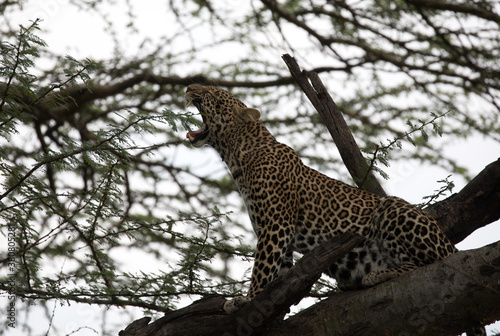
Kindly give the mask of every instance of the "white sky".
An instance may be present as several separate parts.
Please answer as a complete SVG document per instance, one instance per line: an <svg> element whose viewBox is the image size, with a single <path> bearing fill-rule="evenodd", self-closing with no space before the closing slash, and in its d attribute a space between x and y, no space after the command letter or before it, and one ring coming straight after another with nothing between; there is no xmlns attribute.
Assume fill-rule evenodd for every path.
<svg viewBox="0 0 500 336"><path fill-rule="evenodd" d="M81 11L68 4L68 0L53 0L35 1L31 0L25 7L24 11L12 19L26 26L28 21L39 17L45 19L40 26L45 30L39 34L48 44L52 51L62 54L69 54L76 58L87 58L104 59L113 54L113 43L109 36L104 33L105 26L101 19L96 19L95 14ZM449 173L439 168L412 164L407 162L394 165L386 170L391 177L390 181L386 182L385 187L388 193L402 197L413 203L420 203L422 196L430 194L440 186L436 181L447 177ZM445 149L447 155L457 160L459 164L468 168L472 175L476 175L488 164L500 157L500 144L478 136L467 140L457 140ZM174 20L167 16L166 1L144 0L136 3L135 24L140 28L142 36L147 36L153 39L158 38L162 31L183 29L174 25ZM102 308L93 306L77 304L61 307L58 302L55 307L54 322L66 333L72 332L84 325L100 330ZM461 249L467 249L479 247L500 240L500 224L496 223L477 231L457 246ZM106 17L117 26L125 26L127 22L124 15L125 11L119 0L117 5L108 9ZM40 334L44 334L48 326L41 310L33 307L29 318L40 326ZM140 42L139 38L127 39L127 28L120 31L123 36L118 36L124 42L130 55L134 55ZM94 330L86 328L72 334L78 336L99 334ZM210 149L205 149L208 160L212 162L219 162L216 153ZM460 177L452 178L457 186L454 191L458 191L466 184ZM113 319L114 312L109 312L109 322L114 320L123 329L126 325ZM9 330L11 335L24 335L20 330ZM493 328L500 331L500 323ZM138 309L135 316L141 317Z"/></svg>

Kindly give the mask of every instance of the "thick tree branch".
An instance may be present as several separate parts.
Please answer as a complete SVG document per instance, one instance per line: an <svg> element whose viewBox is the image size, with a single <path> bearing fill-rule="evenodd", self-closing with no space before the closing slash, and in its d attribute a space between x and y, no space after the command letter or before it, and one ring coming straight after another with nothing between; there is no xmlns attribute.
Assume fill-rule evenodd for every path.
<svg viewBox="0 0 500 336"><path fill-rule="evenodd" d="M222 335L259 334L271 324L278 316L282 316L290 306L299 302L303 297L309 293L310 288L317 280L323 271L361 242L364 238L348 233L335 237L306 255L286 274L270 284L250 302L234 314L228 315L223 312L222 307L225 301L222 297L211 297L200 300L187 307L168 313L162 318L150 324L147 317L134 322L121 332L119 336L164 336L189 335L193 336L200 335Z"/></svg>
<svg viewBox="0 0 500 336"><path fill-rule="evenodd" d="M167 314L162 318L149 324L149 317L132 322L119 336L232 335L333 335L412 335L416 334L435 335L456 335L480 324L489 324L500 318L500 241L479 249L459 252L442 261L416 270L401 277L369 289L336 294L283 321L271 321L283 313L287 307L297 302L308 290L317 277L318 271L330 263L332 255L338 256L360 242L349 238L350 246L342 245L342 253L331 251L339 242L329 242L305 257L285 276L267 286L261 294L233 315L227 315L221 311L225 300L221 297L211 297L200 300L187 307Z"/></svg>
<svg viewBox="0 0 500 336"><path fill-rule="evenodd" d="M426 210L436 218L441 228L448 236L453 243L458 243L477 229L500 219L500 158L488 165L472 180L459 192L442 201L430 205Z"/></svg>
<svg viewBox="0 0 500 336"><path fill-rule="evenodd" d="M399 278L365 290L340 293L317 304L270 328L264 335L284 336L297 335L411 335L457 335L479 324L488 324L500 319L500 245L500 241L479 249L459 252L440 262L421 268Z"/></svg>

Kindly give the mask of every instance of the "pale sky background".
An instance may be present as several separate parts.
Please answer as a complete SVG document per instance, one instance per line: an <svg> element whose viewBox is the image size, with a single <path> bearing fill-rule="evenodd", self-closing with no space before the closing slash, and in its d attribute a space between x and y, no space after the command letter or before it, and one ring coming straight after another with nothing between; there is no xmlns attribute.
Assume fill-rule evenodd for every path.
<svg viewBox="0 0 500 336"><path fill-rule="evenodd" d="M43 31L37 34L47 42L52 51L61 54L68 54L78 59L85 58L105 59L113 53L113 45L108 35L103 33L104 25L100 19L96 19L93 14L83 12L68 4L67 0L51 0L33 1L26 3L24 10L15 20L26 26L37 17L45 19L41 24ZM383 185L388 193L404 198L413 203L420 203L422 196L430 194L440 186L436 181L448 177L448 172L436 167L416 165L407 162L396 164L385 170L392 178ZM100 335L95 331L100 329L101 324L117 320L115 310L110 310L105 321L101 320L103 308L80 304L61 307L58 302L54 305L55 313L53 322L68 333L79 330L71 335ZM458 140L444 149L451 158L456 158L459 164L467 167L473 176L480 172L486 165L498 159L500 155L500 144L479 136L465 140ZM140 27L141 35L155 40L164 29L179 29L172 18L167 17L166 1L161 2L148 0L135 3L136 26ZM458 245L458 249L468 249L480 247L500 239L500 223L497 222L477 231ZM40 335L44 335L48 327L48 319L40 308L32 307L28 317ZM108 18L118 26L124 26L127 21L124 17L125 9L118 0L117 5L111 10ZM119 36L124 42L130 55L134 55L140 42L140 38L125 39L126 29L123 29L124 36ZM211 163L220 164L220 160L213 149L206 148L203 152ZM461 190L465 183L460 177L452 177L456 185L454 192ZM24 335L20 330L9 330L8 335ZM142 316L141 310L136 310L133 315L138 318ZM500 330L500 323L498 323L490 329ZM3 298L0 298L0 306L4 307ZM86 328L78 330L82 326L87 326L95 329ZM117 323L125 328L127 323ZM18 320L24 320L24 316L18 316ZM189 161L190 156L181 159ZM286 139L279 139L286 143ZM186 304L191 303L187 299Z"/></svg>

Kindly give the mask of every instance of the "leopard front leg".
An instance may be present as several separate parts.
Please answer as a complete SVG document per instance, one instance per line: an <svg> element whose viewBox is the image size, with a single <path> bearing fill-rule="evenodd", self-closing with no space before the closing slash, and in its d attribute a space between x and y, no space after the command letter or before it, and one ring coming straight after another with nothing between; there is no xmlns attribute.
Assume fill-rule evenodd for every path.
<svg viewBox="0 0 500 336"><path fill-rule="evenodd" d="M246 297L239 297L229 301L224 305L224 310L229 313L233 312L237 310L248 301L255 297L267 284L274 280L292 266L293 258L292 259L293 250L291 246L295 231L295 226L298 214L298 207L297 196L290 183L277 183L266 190L262 189L259 190L262 195L255 195L254 199L260 200L249 204L248 206L252 223L257 232L258 240L249 291Z"/></svg>
<svg viewBox="0 0 500 336"><path fill-rule="evenodd" d="M253 191L254 200L252 206L253 209L259 209L259 211L254 211L251 219L253 224L257 229L258 240L248 297L252 298L262 290L267 284L276 279L279 274L291 267L293 249L291 245L295 232L295 226L297 221L299 209L298 196L295 184L290 176L283 175L281 179L268 183L267 188L255 188Z"/></svg>
<svg viewBox="0 0 500 336"><path fill-rule="evenodd" d="M289 248L281 257L282 261L281 262L278 260L277 264L280 265L279 270L272 275L270 281L264 280L265 283L258 284L257 278L262 279L258 274L258 270L260 266L256 266L256 264L260 265L264 264L261 261L257 262L257 255L256 258L256 262L252 271L251 286L248 296L237 296L230 300L225 303L223 308L226 313L232 313L237 311L254 297L261 290L262 290L265 284L286 273L293 265L293 249Z"/></svg>
<svg viewBox="0 0 500 336"><path fill-rule="evenodd" d="M293 225L287 225L284 227L280 225L272 225L274 227L261 229L261 237L259 237L257 248L248 296L252 298L264 288L270 282L277 278L278 274L289 267L288 263L287 250L293 236Z"/></svg>
<svg viewBox="0 0 500 336"><path fill-rule="evenodd" d="M250 288L247 296L240 296L228 301L224 305L224 310L228 313L232 313L238 310L249 301L253 298L269 283L291 267L291 252L288 248L293 236L293 225L281 226L273 225L268 229L262 229L260 232L254 264L252 272Z"/></svg>

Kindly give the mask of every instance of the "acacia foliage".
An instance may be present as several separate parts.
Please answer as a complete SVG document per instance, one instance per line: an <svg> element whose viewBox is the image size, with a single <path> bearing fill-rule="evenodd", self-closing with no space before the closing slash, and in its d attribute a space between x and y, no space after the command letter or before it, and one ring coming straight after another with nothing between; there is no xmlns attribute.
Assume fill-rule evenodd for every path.
<svg viewBox="0 0 500 336"><path fill-rule="evenodd" d="M1 152L2 186L0 215L2 219L2 233L12 232L16 240L14 260L15 270L2 275L6 279L16 272L16 296L31 303L50 299L122 306L135 306L160 311L171 308L181 294L204 294L232 289L235 284L224 284L224 271L209 264L217 255L224 260L233 255L250 256L247 246L230 246L226 241L229 236L219 225L224 216L213 202L206 206L207 201L189 200L190 195L208 187L189 181L189 169L180 167L171 167L161 159L155 159L153 155L158 149L180 144L179 140L168 138L165 129L175 132L180 125L187 128L196 123L190 113L174 113L169 110L154 112L135 109L105 111L106 107L88 106L91 112L82 111L77 99L85 94L94 95L91 75L102 70L102 66L91 60L79 61L70 57L65 58L64 80L45 84L44 79L34 75L34 61L45 43L36 36L38 21L20 29L13 44L7 40L2 47L3 66L1 70L7 81L2 83L1 126L2 147ZM120 255L139 253L149 254L154 266L147 271L141 271L142 263L132 272L119 267L128 260ZM4 265L13 260L5 245L1 259ZM178 188L168 183L167 172L173 180L182 180ZM148 181L154 185L154 192L140 186ZM8 291L7 281L2 281L2 289ZM223 184L208 180L207 184ZM78 116L69 114L73 108ZM208 280L211 276L219 281Z"/></svg>
<svg viewBox="0 0 500 336"><path fill-rule="evenodd" d="M218 1L171 0L162 10L176 29L168 29L153 40L144 37L138 49L130 54L118 36L120 30L142 39L141 27L134 24L136 4L127 3L129 19L127 28L112 21L108 1L100 0L74 3L107 22L107 34L115 37L115 53L104 60L77 59L56 54L39 38L38 23L24 22L21 29L11 19L11 14L22 10L22 1L11 1L0 5L2 45L0 96L0 152L2 183L0 211L2 230L10 224L16 226L19 270L17 296L36 301L55 298L72 301L147 308L156 311L175 307L179 298L187 294L233 294L245 288L239 271L231 273L234 258L251 258L251 235L244 226L247 220L231 180L213 152L186 149L183 130L197 123L191 114L184 109L184 87L192 82L216 84L228 88L245 102L261 110L266 124L278 138L291 145L306 162L336 177L341 165L322 122L295 85L279 55L291 52L305 67L319 72L359 142L373 168L384 161L413 160L439 166L454 174L471 175L461 166L442 154L442 143L434 140L443 133L448 140L480 134L498 141L500 132L499 9L494 1L455 2L411 0L405 1L253 1L237 7ZM152 266L141 264L127 271L121 256L126 251L148 257ZM405 145L404 150L377 152L391 143L398 148L409 135L415 146ZM5 246L0 247L0 261L7 262ZM432 121L435 129L419 127ZM186 154L197 159L188 164ZM224 215L232 210L231 221ZM432 119L445 113L447 118Z"/></svg>

